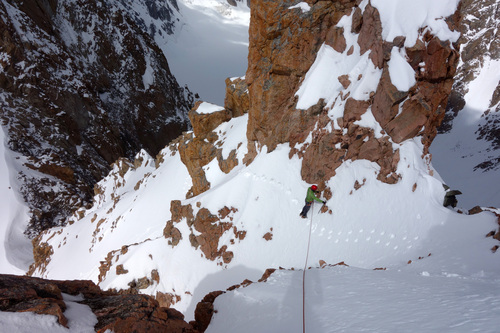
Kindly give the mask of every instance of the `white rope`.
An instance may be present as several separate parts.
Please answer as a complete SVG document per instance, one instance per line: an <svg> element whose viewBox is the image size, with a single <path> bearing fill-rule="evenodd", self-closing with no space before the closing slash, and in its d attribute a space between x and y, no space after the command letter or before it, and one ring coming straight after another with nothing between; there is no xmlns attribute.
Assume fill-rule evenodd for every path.
<svg viewBox="0 0 500 333"><path fill-rule="evenodd" d="M313 201L311 212L310 227L308 241L306 258L304 267L303 271L302 282L302 313L303 333L307 332L306 331L305 326L305 280L306 272L308 261L310 246L311 237L313 220L314 212L314 203Z"/></svg>

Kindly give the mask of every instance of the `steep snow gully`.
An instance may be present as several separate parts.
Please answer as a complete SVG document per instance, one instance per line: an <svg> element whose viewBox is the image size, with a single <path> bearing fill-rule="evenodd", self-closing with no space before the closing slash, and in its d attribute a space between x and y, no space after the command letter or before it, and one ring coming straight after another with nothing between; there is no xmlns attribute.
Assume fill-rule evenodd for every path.
<svg viewBox="0 0 500 333"><path fill-rule="evenodd" d="M162 305L173 307L183 313L188 321L195 318L197 303L214 290L224 291L214 300L208 332L497 332L500 325L500 256L498 236L500 210L486 207L473 212L443 207L444 181L432 164L420 130L414 137L396 142L382 128L369 105L352 125L366 128L375 139L384 139L394 156L395 183L381 182L382 164L365 159L343 159L332 177L324 181L322 197L327 201L325 207L314 206L306 220L299 217L309 183L303 180L303 148L316 144L318 133L327 135L337 131L347 138L350 130L342 125L348 92L363 102L369 101L383 77L388 78L395 95L402 89L411 90L416 81L414 76L426 70L425 63L417 64L418 73L407 63L406 49L431 34L448 46L457 41L458 33L444 20L456 11L459 1L362 0L358 2L358 14L369 8L380 13L380 46L402 36L407 37L387 53L392 57L385 70L374 65L374 50L362 52L358 43L359 32L354 32L355 10L338 21L333 31L346 43L340 52L325 42L290 98L298 109L289 111L319 119L300 144L278 143L272 149L258 141L260 137L249 139L248 130L260 119L250 112L230 116L225 108L203 102L189 114L195 129L175 140L154 158L142 150L132 162L122 158L114 164L111 173L96 185L93 207L80 209L68 219L68 225L43 232L34 242L35 262L29 272L34 276L52 279L89 279L104 289L123 289L155 296ZM285 10L305 17L322 5L314 1L287 1ZM19 322L20 318L1 313L0 323L8 323ZM282 75L288 68L274 68L264 61L262 68ZM260 89L270 91L274 88L270 80ZM342 75L353 81L352 85L340 82ZM402 112L404 100L391 111ZM255 0L253 6L265 6L265 0ZM326 112L314 114L316 104ZM185 4L197 5L200 1L186 0ZM323 129L319 120L325 118L328 124ZM247 94L260 92L254 85ZM268 268L275 270L270 275L262 276ZM205 189L194 196L194 187ZM31 323L39 319L31 317L23 319ZM361 145L374 138L366 136ZM334 149L343 149L340 141ZM86 316L91 323L96 318Z"/></svg>

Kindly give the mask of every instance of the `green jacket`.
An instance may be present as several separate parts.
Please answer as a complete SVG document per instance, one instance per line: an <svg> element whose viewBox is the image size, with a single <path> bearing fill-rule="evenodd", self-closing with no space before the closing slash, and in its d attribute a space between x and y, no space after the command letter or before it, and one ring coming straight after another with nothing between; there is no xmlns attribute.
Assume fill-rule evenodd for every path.
<svg viewBox="0 0 500 333"><path fill-rule="evenodd" d="M308 203L313 201L314 200L318 202L324 203L322 202L324 201L318 198L317 198L313 190L312 190L310 186L307 191L306 199L305 199Z"/></svg>

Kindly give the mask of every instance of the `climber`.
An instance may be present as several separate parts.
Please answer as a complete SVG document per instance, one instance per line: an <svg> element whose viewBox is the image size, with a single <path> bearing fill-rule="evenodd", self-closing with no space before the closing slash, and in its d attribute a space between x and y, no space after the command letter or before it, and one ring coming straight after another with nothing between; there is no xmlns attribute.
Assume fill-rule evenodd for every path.
<svg viewBox="0 0 500 333"><path fill-rule="evenodd" d="M305 202L305 206L304 206L300 215L303 218L307 218L307 214L314 200L321 203L325 204L327 202L317 198L315 193L319 193L318 188L316 185L312 185L312 186L308 188L306 197Z"/></svg>

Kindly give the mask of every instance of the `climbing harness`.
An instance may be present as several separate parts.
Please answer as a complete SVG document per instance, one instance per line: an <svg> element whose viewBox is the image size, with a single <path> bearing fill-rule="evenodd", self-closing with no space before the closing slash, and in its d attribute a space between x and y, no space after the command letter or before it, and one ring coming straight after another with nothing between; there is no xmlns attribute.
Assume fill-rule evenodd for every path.
<svg viewBox="0 0 500 333"><path fill-rule="evenodd" d="M314 201L312 204L312 208L310 221L310 225L308 241L307 250L304 268L303 270L302 283L302 315L303 333L307 332L306 331L305 326L305 278L308 261L310 246L311 237L313 220L314 212Z"/></svg>

